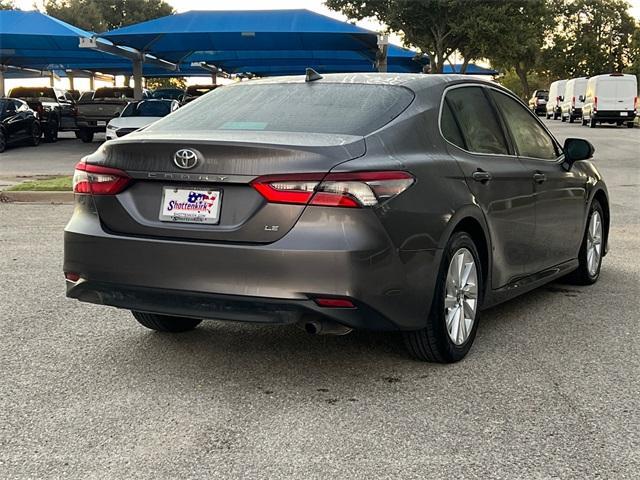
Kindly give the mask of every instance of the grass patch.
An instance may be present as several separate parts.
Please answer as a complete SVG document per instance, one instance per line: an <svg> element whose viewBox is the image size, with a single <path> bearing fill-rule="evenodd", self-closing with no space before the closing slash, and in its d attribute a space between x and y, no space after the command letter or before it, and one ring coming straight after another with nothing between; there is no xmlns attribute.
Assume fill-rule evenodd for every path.
<svg viewBox="0 0 640 480"><path fill-rule="evenodd" d="M48 179L27 181L13 186L7 189L7 191L72 191L72 176L63 176Z"/></svg>

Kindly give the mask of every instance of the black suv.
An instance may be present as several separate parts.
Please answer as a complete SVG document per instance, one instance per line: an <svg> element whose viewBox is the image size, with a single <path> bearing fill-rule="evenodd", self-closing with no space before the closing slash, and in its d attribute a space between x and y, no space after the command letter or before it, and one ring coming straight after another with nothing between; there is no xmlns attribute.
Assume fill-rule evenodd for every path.
<svg viewBox="0 0 640 480"><path fill-rule="evenodd" d="M45 140L51 142L57 141L59 131L77 131L76 118L77 111L75 102L71 94L64 90L50 87L18 87L12 89L9 94L9 98L15 98L23 100L36 112L40 121Z"/></svg>
<svg viewBox="0 0 640 480"><path fill-rule="evenodd" d="M0 152L3 152L9 144L25 141L36 147L40 142L41 132L40 124L34 111L30 109L26 102L17 99L5 98L0 98Z"/></svg>
<svg viewBox="0 0 640 480"><path fill-rule="evenodd" d="M549 94L548 90L535 90L529 100L528 104L531 111L537 115L541 115L546 114L546 105L549 98Z"/></svg>

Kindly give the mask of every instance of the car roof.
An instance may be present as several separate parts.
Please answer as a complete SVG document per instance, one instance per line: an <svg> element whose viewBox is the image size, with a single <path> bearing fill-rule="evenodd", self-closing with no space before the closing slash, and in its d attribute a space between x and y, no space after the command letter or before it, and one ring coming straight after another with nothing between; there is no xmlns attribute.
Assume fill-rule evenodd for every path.
<svg viewBox="0 0 640 480"><path fill-rule="evenodd" d="M456 74L414 74L392 73L354 73L346 74L323 74L321 79L312 81L315 83L344 83L404 86L412 90L417 91L454 82L457 83L463 82L484 83L492 85L498 85L495 83L475 76ZM305 83L305 76L294 76L272 77L227 85L232 86L248 84L271 84L294 83Z"/></svg>

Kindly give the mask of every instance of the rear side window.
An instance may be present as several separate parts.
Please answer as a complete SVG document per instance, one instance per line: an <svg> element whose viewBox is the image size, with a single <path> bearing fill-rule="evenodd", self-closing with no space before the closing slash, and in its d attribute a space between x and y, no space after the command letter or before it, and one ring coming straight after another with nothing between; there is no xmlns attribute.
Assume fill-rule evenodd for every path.
<svg viewBox="0 0 640 480"><path fill-rule="evenodd" d="M441 130L443 135L448 141L461 148L466 149L465 143L459 128L447 100L445 99L442 107Z"/></svg>
<svg viewBox="0 0 640 480"><path fill-rule="evenodd" d="M351 135L366 135L382 127L401 113L413 100L415 94L406 88L392 85L336 83L289 83L285 84L251 84L227 86L215 90L197 102L179 110L173 115L154 124L146 131L179 133L188 132L205 132L219 130L257 130L283 132L329 133Z"/></svg>
<svg viewBox="0 0 640 480"><path fill-rule="evenodd" d="M495 113L481 87L463 87L453 89L447 92L445 99L457 121L468 151L475 153L508 155L509 153L505 138ZM452 143L458 144L448 138Z"/></svg>
<svg viewBox="0 0 640 480"><path fill-rule="evenodd" d="M491 94L503 115L506 125L510 132L516 147L518 155L522 156L547 160L555 160L558 155L555 144L552 138L526 108L514 99L502 93L492 89Z"/></svg>

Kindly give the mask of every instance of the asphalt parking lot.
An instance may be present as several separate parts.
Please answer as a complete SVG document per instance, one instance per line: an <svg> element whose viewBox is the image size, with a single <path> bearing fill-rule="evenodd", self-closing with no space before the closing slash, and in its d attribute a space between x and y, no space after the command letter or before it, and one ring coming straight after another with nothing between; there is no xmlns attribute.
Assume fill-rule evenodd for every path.
<svg viewBox="0 0 640 480"><path fill-rule="evenodd" d="M356 332L344 337L310 337L293 327L269 327L208 321L195 331L177 335L153 333L138 325L127 312L65 299L62 272L62 230L74 207L67 205L0 204L0 478L477 478L532 479L637 478L640 467L640 361L638 314L640 307L640 129L602 127L594 129L548 121L557 137L583 136L596 145L596 161L609 185L612 208L611 252L604 260L600 282L588 288L556 283L483 313L474 348L462 363L445 366L410 361L397 334ZM69 174L78 158L97 146L68 139L53 145L10 149L0 157L0 177L43 174Z"/></svg>

